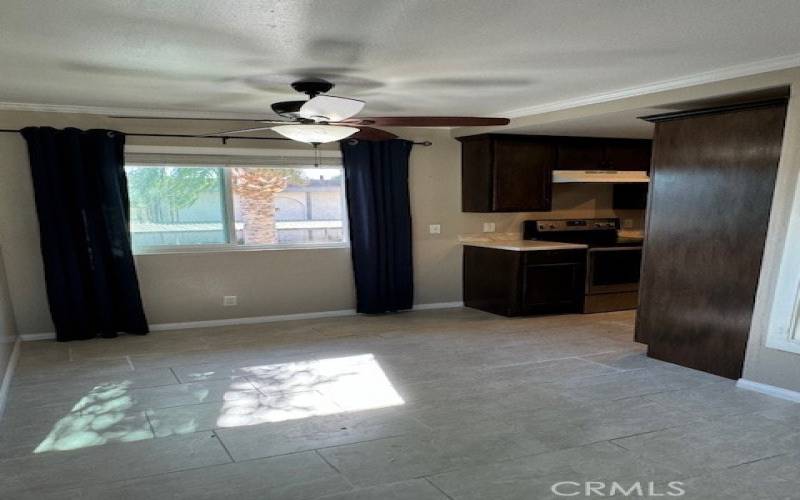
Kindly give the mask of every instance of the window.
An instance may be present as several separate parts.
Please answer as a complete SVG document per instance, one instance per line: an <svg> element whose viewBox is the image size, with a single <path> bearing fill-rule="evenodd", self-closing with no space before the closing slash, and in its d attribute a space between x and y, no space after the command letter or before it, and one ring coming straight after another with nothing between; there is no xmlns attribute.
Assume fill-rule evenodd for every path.
<svg viewBox="0 0 800 500"><path fill-rule="evenodd" d="M134 251L138 253L189 249L252 248L272 248L306 246L336 246L346 243L345 206L342 169L338 166L324 165L320 167L298 166L268 166L252 164L183 164L160 162L138 162L134 159L127 159L126 172L128 177L131 212L131 232Z"/></svg>
<svg viewBox="0 0 800 500"><path fill-rule="evenodd" d="M228 243L226 227L224 192L224 176L222 167L191 167L169 166L160 167L142 166L130 166L126 168L131 211L131 230L134 248L165 246L216 244Z"/></svg>

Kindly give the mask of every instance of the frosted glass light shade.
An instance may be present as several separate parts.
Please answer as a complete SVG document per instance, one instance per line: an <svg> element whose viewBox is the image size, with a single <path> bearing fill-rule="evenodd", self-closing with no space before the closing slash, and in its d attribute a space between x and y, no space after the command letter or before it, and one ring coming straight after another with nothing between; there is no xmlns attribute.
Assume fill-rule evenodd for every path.
<svg viewBox="0 0 800 500"><path fill-rule="evenodd" d="M301 124L295 125L280 125L272 127L272 130L292 140L313 144L318 144L336 141L349 137L359 131L359 128L352 127L333 125Z"/></svg>

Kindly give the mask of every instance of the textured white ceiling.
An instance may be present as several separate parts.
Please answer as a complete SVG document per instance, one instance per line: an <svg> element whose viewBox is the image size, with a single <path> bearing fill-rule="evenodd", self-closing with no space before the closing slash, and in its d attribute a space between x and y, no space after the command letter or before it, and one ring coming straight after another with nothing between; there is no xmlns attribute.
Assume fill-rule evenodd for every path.
<svg viewBox="0 0 800 500"><path fill-rule="evenodd" d="M800 3L796 0L569 0L326 0L322 1L188 0L1 0L0 5L0 101L50 104L266 114L271 102L296 96L286 85L301 76L320 76L338 83L334 93L368 100L364 115L440 114L497 114L531 106L677 78L711 70L800 53Z"/></svg>
<svg viewBox="0 0 800 500"><path fill-rule="evenodd" d="M508 133L519 134L561 135L574 136L609 137L652 138L654 129L653 124L640 119L639 117L667 112L666 109L653 109L643 108L620 112L595 115L516 128L507 131Z"/></svg>

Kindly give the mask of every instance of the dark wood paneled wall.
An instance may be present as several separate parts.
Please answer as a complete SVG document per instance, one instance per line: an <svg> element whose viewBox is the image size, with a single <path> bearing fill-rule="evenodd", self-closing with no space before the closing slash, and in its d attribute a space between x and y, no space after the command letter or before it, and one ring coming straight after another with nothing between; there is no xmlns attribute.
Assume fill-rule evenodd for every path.
<svg viewBox="0 0 800 500"><path fill-rule="evenodd" d="M670 117L665 121L656 121L646 236L636 335L637 341L648 343L648 356L731 378L737 378L741 375L761 263L783 133L786 110L785 101L742 109Z"/></svg>

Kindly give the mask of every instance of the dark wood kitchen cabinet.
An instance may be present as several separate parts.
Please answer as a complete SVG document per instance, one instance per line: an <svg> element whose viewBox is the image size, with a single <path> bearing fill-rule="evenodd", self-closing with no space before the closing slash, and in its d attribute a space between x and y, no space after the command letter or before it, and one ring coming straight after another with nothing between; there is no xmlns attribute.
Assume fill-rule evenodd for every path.
<svg viewBox="0 0 800 500"><path fill-rule="evenodd" d="M462 212L504 212L549 211L552 205L552 170L649 170L651 149L650 140L495 134L483 134L458 138L462 145ZM620 203L633 204L627 200Z"/></svg>
<svg viewBox="0 0 800 500"><path fill-rule="evenodd" d="M622 183L613 185L613 209L645 209L647 205L647 200L649 187L649 183Z"/></svg>
<svg viewBox="0 0 800 500"><path fill-rule="evenodd" d="M646 232L640 289L640 304L637 317L636 340L648 344L648 356L733 379L741 377L755 299L782 142L786 109L786 99L776 101L650 117L656 124Z"/></svg>
<svg viewBox="0 0 800 500"><path fill-rule="evenodd" d="M580 312L583 304L586 270L586 250L552 250L518 251L465 245L464 250L463 275L464 291L464 302L466 306L505 316Z"/></svg>
<svg viewBox="0 0 800 500"><path fill-rule="evenodd" d="M556 146L550 138L496 134L485 134L459 138L462 144L462 212L502 212L547 211L551 210L552 182L552 171L556 161Z"/></svg>
<svg viewBox="0 0 800 500"><path fill-rule="evenodd" d="M555 168L559 170L649 170L652 140L575 137L557 137L558 160Z"/></svg>
<svg viewBox="0 0 800 500"><path fill-rule="evenodd" d="M555 169L560 170L596 170L601 169L605 158L605 153L602 139L583 137L563 137L561 138L556 138L558 159Z"/></svg>

